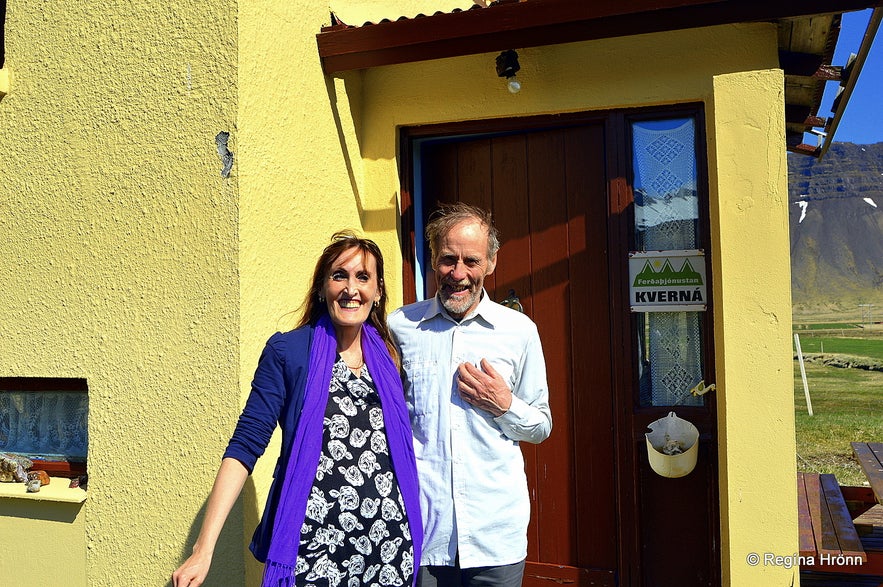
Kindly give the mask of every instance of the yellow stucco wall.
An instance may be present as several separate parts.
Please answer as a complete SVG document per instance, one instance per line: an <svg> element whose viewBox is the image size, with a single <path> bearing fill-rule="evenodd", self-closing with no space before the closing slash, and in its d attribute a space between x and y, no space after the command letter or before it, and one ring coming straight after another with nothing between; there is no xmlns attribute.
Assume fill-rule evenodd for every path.
<svg viewBox="0 0 883 587"><path fill-rule="evenodd" d="M724 570L728 585L790 585L799 583L798 569L764 564L765 554L791 557L797 553L795 436L791 336L790 262L786 158L781 145L784 134L783 74L777 69L716 76L709 124L715 130L709 145L712 193L711 217L718 239L714 264L715 315L717 384L725 391L719 408L722 533L723 558L731 563ZM747 562L752 553L762 558L755 567Z"/></svg>
<svg viewBox="0 0 883 587"><path fill-rule="evenodd" d="M18 586L33 585L65 585L86 586L87 568L85 533L85 523L82 503L69 503L20 498L0 497L0 526L2 530L2 556L0 560L0 574L4 585ZM67 480L55 479L39 493L48 493L48 487L57 486L67 488ZM52 558L50 565L33 558L49 554Z"/></svg>
<svg viewBox="0 0 883 587"><path fill-rule="evenodd" d="M0 109L0 377L86 377L89 391L89 496L74 519L58 521L40 515L62 506L53 502L29 503L33 515L0 520L0 553L30 549L30 561L3 578L4 585L162 585L182 557L239 405L239 326L236 176L224 180L214 138L221 131L236 132L236 12L229 2L122 3L63 0L38 4L10 0L7 5L5 66L11 79ZM242 575L242 543L235 525L219 546L218 568L231 576ZM68 581L44 583L43 562L72 570Z"/></svg>
<svg viewBox="0 0 883 587"><path fill-rule="evenodd" d="M259 351L272 331L289 327L316 257L334 229L362 227L384 247L393 304L402 300L397 233L397 129L402 125L691 101L706 102L713 200L711 225L718 239L782 231L762 241L784 246L768 262L787 271L787 232L782 127L763 126L782 103L775 91L776 41L773 25L737 26L520 50L523 91L512 97L494 71L494 54L386 67L329 78L322 75L314 35L329 19L326 1L196 2L85 5L68 0L38 5L8 1L6 68L11 78L0 109L0 376L86 377L90 395L89 498L70 520L46 520L38 513L16 517L16 529L65 538L63 542L22 543L36 555L69 562L76 571L67 585L162 585L192 545L218 461L246 395ZM751 417L760 446L734 437L721 442L725 575L732 585L782 585L785 574L777 569L744 569L745 549L785 549L797 535L793 500L793 463L756 469L755 453L772 445L791 456L794 443L788 357L788 282L744 282L756 257L737 250L715 262L717 350L740 349L717 357L721 436L733 421ZM262 508L278 447L274 444L258 465L224 531L208 585L255 585L261 569L244 550ZM215 136L228 131L235 160L231 176L222 178ZM379 3L336 2L345 21L347 7L374 20ZM763 378L781 390L760 407L752 392ZM406 13L407 2L384 2L384 16ZM768 348L751 350L757 336L750 323L769 336ZM753 107L764 114L753 126L740 128ZM755 547L758 511L770 516ZM16 538L3 534L0 551ZM772 473L759 487L757 472ZM744 172L763 165L763 174Z"/></svg>

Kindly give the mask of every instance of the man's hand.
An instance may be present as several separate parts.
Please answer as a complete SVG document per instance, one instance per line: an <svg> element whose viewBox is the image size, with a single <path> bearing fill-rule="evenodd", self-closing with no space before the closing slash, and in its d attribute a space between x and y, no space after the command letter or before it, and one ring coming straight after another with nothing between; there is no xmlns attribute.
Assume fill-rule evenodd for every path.
<svg viewBox="0 0 883 587"><path fill-rule="evenodd" d="M462 399L471 405L489 412L495 417L502 415L510 408L512 401L512 393L502 376L494 369L486 359L480 361L481 370L469 363L462 363L458 369L458 380L459 392Z"/></svg>

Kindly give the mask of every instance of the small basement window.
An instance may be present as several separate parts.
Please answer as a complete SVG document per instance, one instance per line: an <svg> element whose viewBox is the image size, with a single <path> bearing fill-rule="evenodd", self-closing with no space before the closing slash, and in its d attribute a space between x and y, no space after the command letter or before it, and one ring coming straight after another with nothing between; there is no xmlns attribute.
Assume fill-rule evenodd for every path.
<svg viewBox="0 0 883 587"><path fill-rule="evenodd" d="M24 456L32 460L34 464L31 470L45 470L50 476L75 477L85 474L88 443L87 423L88 419L88 391L85 379L73 378L32 378L0 377L0 452Z"/></svg>

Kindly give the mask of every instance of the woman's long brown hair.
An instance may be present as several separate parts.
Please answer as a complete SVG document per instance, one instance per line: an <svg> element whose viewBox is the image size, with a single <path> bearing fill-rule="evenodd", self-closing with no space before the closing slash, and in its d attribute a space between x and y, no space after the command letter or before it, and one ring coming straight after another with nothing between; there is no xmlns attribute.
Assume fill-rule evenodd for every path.
<svg viewBox="0 0 883 587"><path fill-rule="evenodd" d="M399 367L399 357L386 321L387 294L384 276L384 263L381 250L374 241L357 236L353 231L344 230L334 234L329 245L325 248L317 261L309 290L301 306L303 313L297 327L309 324L315 326L320 317L328 313L326 303L319 301L324 282L330 273L333 263L344 253L352 249L358 249L364 256L369 254L374 257L377 268L377 275L380 298L376 305L372 305L367 319L377 330L384 342L395 364Z"/></svg>

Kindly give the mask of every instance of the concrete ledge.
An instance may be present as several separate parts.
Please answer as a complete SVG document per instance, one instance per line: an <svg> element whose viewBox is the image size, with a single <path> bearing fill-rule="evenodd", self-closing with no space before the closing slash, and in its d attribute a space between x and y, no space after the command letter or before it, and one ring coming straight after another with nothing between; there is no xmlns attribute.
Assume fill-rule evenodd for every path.
<svg viewBox="0 0 883 587"><path fill-rule="evenodd" d="M35 493L27 493L25 484L16 482L10 483L0 483L0 498L13 498L42 501L48 501L72 503L81 503L85 501L87 497L87 492L80 488L69 488L69 478L52 477L49 484L42 487L40 491Z"/></svg>

